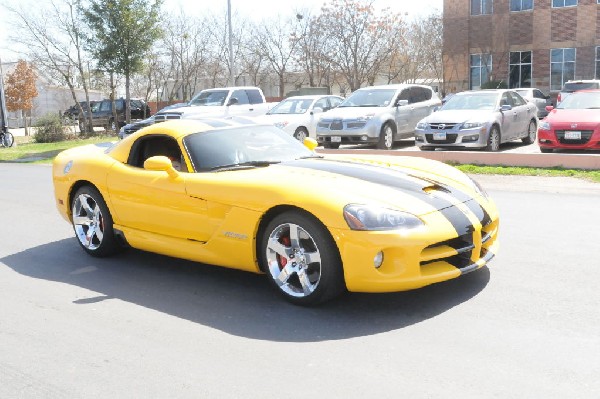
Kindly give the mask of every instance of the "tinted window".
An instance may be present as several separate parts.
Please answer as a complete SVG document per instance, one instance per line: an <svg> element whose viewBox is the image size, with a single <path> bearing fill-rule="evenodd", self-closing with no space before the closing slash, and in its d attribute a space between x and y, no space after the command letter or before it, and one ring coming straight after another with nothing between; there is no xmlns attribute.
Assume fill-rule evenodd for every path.
<svg viewBox="0 0 600 399"><path fill-rule="evenodd" d="M259 90L247 90L246 93L250 104L258 104L263 103L263 98Z"/></svg>
<svg viewBox="0 0 600 399"><path fill-rule="evenodd" d="M231 99L232 98L236 98L238 100L238 104L250 104L250 102L245 90L237 90L232 93Z"/></svg>
<svg viewBox="0 0 600 399"><path fill-rule="evenodd" d="M409 90L411 90L411 98L410 103L413 103L426 101L431 99L432 95L432 91L422 87L413 87Z"/></svg>
<svg viewBox="0 0 600 399"><path fill-rule="evenodd" d="M533 92L533 96L536 98L545 99L545 95L539 90L534 90Z"/></svg>

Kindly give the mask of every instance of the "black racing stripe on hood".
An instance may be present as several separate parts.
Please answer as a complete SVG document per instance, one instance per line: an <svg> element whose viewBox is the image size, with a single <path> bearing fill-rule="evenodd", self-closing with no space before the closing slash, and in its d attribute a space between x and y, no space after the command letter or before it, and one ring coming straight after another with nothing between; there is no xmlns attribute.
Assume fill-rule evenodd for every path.
<svg viewBox="0 0 600 399"><path fill-rule="evenodd" d="M306 168L332 173L354 178L388 187L401 191L431 205L444 215L454 228L459 236L472 232L474 228L468 217L451 202L442 197L437 196L433 193L428 193L424 189L430 187L449 193L462 202L474 199L459 190L453 189L448 186L435 181L408 174L404 172L380 166L346 161L332 160L325 160L305 159L285 162L286 166ZM481 215L482 208L479 212Z"/></svg>

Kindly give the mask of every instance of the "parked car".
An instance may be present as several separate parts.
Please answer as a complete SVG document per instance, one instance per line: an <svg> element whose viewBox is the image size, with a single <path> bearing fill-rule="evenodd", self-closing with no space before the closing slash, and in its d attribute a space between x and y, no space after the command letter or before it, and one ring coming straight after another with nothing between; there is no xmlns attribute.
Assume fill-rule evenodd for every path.
<svg viewBox="0 0 600 399"><path fill-rule="evenodd" d="M150 116L150 117L142 120L133 122L125 125L120 129L118 135L119 139L123 139L133 133L143 128L155 123L155 119L154 116Z"/></svg>
<svg viewBox="0 0 600 399"><path fill-rule="evenodd" d="M355 91L335 109L322 116L317 125L317 141L326 148L337 148L342 144L356 144L375 143L379 149L391 149L395 141L414 136L416 122L428 115L437 107L441 105L441 100L430 86L407 84L398 85L385 85L362 88Z"/></svg>
<svg viewBox="0 0 600 399"><path fill-rule="evenodd" d="M552 105L552 101L550 96L543 93L540 89L534 88L516 88L515 91L520 94L523 98L532 103L536 105L537 109L537 115L539 119L543 118L549 113L546 109L547 105Z"/></svg>
<svg viewBox="0 0 600 399"><path fill-rule="evenodd" d="M80 113L78 105L73 105L70 107L62 113L63 121L66 123L73 123L77 121L78 121ZM83 101L79 102L79 103L84 110L85 110L87 106L87 102ZM94 105L97 101L90 100L90 107L93 107Z"/></svg>
<svg viewBox="0 0 600 399"><path fill-rule="evenodd" d="M537 107L524 99L513 90L499 89L468 91L457 94L451 98L436 112L418 122L416 128L415 143L420 150L432 150L436 148L477 148L489 151L498 151L501 143L520 139L526 144L532 144L535 140L537 127Z"/></svg>
<svg viewBox="0 0 600 399"><path fill-rule="evenodd" d="M285 99L262 116L255 118L259 122L272 124L282 129L292 135L298 140L302 141L307 137L316 138L316 127L318 120L322 115L322 113L337 107L344 99L342 97L331 95L306 95L304 96L295 96Z"/></svg>
<svg viewBox="0 0 600 399"><path fill-rule="evenodd" d="M585 90L572 93L555 107L548 106L549 114L544 120L540 121L538 132L538 142L541 152L546 153L552 152L556 149L593 150L600 150L600 90Z"/></svg>
<svg viewBox="0 0 600 399"><path fill-rule="evenodd" d="M118 131L120 127L125 125L125 106L126 100L122 98L114 100L117 113L117 119L115 122L112 110L112 100L106 99L95 103L92 108L92 122L94 127L104 127L108 130ZM144 100L138 99L131 99L130 105L131 109L131 119L138 120L148 118L151 114L150 107L146 104ZM79 117L79 126L81 131L84 131L85 118ZM86 114L84 109L84 114Z"/></svg>
<svg viewBox="0 0 600 399"><path fill-rule="evenodd" d="M600 80L571 80L566 82L561 90L557 96L557 105L561 102L571 94L576 91L583 90L596 89L600 89Z"/></svg>
<svg viewBox="0 0 600 399"><path fill-rule="evenodd" d="M194 120L177 120L154 124L111 146L90 145L71 149L58 154L53 163L54 202L63 218L71 224L80 247L91 256L104 257L114 254L125 246L214 265L265 274L273 288L289 301L299 305L313 305L332 299L346 290L358 292L387 292L408 290L455 278L486 266L498 251L499 214L493 200L471 178L449 165L416 157L398 157L384 165L372 157L326 158L315 153L316 141L307 137L303 144L273 125L254 125L215 127ZM181 172L175 169L172 159L181 160Z"/></svg>

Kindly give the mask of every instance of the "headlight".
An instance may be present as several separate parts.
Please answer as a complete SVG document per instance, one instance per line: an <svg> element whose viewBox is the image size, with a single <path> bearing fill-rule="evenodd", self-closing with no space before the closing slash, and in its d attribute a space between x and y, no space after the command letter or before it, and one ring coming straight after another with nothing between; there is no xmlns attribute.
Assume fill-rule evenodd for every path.
<svg viewBox="0 0 600 399"><path fill-rule="evenodd" d="M281 129L282 129L286 126L287 126L289 122L285 121L281 122L278 122L273 125L277 127Z"/></svg>
<svg viewBox="0 0 600 399"><path fill-rule="evenodd" d="M551 130L551 126L549 122L545 121L540 121L538 126L540 130Z"/></svg>
<svg viewBox="0 0 600 399"><path fill-rule="evenodd" d="M416 129L420 129L423 130L427 128L427 123L422 121L421 121L416 125Z"/></svg>
<svg viewBox="0 0 600 399"><path fill-rule="evenodd" d="M357 120L360 121L367 121L373 118L375 114L369 114L365 115L357 117Z"/></svg>
<svg viewBox="0 0 600 399"><path fill-rule="evenodd" d="M349 227L353 230L378 230L413 229L425 225L418 217L408 213L385 208L365 205L353 204L349 204L344 207L344 217Z"/></svg>
<svg viewBox="0 0 600 399"><path fill-rule="evenodd" d="M470 129L482 127L486 124L483 122L466 122L462 124L461 129Z"/></svg>

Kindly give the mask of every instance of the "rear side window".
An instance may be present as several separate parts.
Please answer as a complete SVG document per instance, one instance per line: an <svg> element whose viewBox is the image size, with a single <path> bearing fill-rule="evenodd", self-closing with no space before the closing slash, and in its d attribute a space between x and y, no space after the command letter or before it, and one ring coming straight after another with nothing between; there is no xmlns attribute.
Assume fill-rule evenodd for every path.
<svg viewBox="0 0 600 399"><path fill-rule="evenodd" d="M253 89L251 90L246 90L246 93L250 104L258 104L263 103L263 99L260 93L260 91Z"/></svg>
<svg viewBox="0 0 600 399"><path fill-rule="evenodd" d="M410 89L411 93L411 98L410 103L413 103L426 101L431 99L432 97L432 91L428 89L421 87L413 87Z"/></svg>
<svg viewBox="0 0 600 399"><path fill-rule="evenodd" d="M238 104L249 104L249 100L245 90L237 90L233 92L231 98L235 98L238 100Z"/></svg>
<svg viewBox="0 0 600 399"><path fill-rule="evenodd" d="M562 91L565 92L572 92L581 90L592 89L596 89L600 88L600 84L597 82L574 82L572 83L566 83Z"/></svg>

